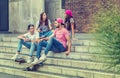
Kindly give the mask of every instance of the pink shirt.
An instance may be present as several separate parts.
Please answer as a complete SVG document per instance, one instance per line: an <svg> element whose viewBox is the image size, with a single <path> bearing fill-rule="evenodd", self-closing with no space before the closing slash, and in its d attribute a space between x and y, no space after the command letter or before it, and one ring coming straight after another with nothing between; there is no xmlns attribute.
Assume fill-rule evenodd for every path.
<svg viewBox="0 0 120 78"><path fill-rule="evenodd" d="M57 29L59 28L55 29L54 34L57 40L62 43L65 48L66 48L67 42L67 41L66 37L70 35L68 31L69 30L67 30L64 28L63 28L60 30Z"/></svg>

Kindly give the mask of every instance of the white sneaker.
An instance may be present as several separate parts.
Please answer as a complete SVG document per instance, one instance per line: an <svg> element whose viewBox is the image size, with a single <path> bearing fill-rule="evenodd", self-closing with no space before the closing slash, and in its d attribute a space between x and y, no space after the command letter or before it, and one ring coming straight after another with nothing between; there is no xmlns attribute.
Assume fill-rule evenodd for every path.
<svg viewBox="0 0 120 78"><path fill-rule="evenodd" d="M39 58L35 58L35 60L31 63L34 64L38 64L47 60L46 55L44 54L38 59Z"/></svg>
<svg viewBox="0 0 120 78"><path fill-rule="evenodd" d="M31 63L35 60L34 59L33 57L28 57L27 63Z"/></svg>
<svg viewBox="0 0 120 78"><path fill-rule="evenodd" d="M20 54L15 54L11 59L16 60L14 59L20 58Z"/></svg>
<svg viewBox="0 0 120 78"><path fill-rule="evenodd" d="M36 58L35 59L31 64L38 64L38 60L40 59Z"/></svg>
<svg viewBox="0 0 120 78"><path fill-rule="evenodd" d="M43 62L47 60L47 58L45 54L41 54L43 55L39 58L38 63L39 63Z"/></svg>

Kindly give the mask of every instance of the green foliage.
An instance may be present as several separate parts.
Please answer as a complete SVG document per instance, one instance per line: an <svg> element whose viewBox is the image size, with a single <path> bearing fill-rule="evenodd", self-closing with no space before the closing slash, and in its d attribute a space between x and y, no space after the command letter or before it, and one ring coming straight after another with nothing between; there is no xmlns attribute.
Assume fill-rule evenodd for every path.
<svg viewBox="0 0 120 78"><path fill-rule="evenodd" d="M100 46L102 46L102 48L104 52L105 55L106 53L109 57L106 58L109 59L111 64L110 63L110 67L114 67L120 64L120 13L116 5L115 5L111 3L110 6L112 6L108 9L109 8L105 9L107 8L100 8L102 9L97 12L99 13L96 13L93 17L94 21L93 19L93 23L92 25L96 33L100 33L100 35L96 35L96 37L98 41Z"/></svg>

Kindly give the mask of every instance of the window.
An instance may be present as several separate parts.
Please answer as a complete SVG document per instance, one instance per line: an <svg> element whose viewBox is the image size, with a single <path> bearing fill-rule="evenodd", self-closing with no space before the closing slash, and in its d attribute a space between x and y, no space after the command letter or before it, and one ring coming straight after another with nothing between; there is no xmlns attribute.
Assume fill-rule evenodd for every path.
<svg viewBox="0 0 120 78"><path fill-rule="evenodd" d="M67 0L63 0L61 1L62 3L62 9L65 9L65 1Z"/></svg>

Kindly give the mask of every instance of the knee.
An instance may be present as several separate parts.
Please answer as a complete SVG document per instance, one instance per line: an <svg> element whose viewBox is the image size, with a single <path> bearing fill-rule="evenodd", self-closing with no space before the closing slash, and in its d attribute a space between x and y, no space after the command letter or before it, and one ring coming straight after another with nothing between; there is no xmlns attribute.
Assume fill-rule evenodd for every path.
<svg viewBox="0 0 120 78"><path fill-rule="evenodd" d="M33 42L31 42L31 46L35 46L35 43Z"/></svg>
<svg viewBox="0 0 120 78"><path fill-rule="evenodd" d="M39 45L41 44L37 43L37 47L41 46Z"/></svg>
<svg viewBox="0 0 120 78"><path fill-rule="evenodd" d="M54 38L55 37L51 37L50 40L53 40Z"/></svg>
<svg viewBox="0 0 120 78"><path fill-rule="evenodd" d="M40 43L38 44L37 45L37 50L36 48L37 51L41 50L42 46L42 44Z"/></svg>
<svg viewBox="0 0 120 78"><path fill-rule="evenodd" d="M20 38L19 43L23 43L24 41L25 40L21 39Z"/></svg>
<svg viewBox="0 0 120 78"><path fill-rule="evenodd" d="M37 42L37 46L42 46L42 41L38 43Z"/></svg>
<svg viewBox="0 0 120 78"><path fill-rule="evenodd" d="M54 37L53 37L49 39L48 42L49 43L53 41L54 39Z"/></svg>

